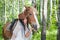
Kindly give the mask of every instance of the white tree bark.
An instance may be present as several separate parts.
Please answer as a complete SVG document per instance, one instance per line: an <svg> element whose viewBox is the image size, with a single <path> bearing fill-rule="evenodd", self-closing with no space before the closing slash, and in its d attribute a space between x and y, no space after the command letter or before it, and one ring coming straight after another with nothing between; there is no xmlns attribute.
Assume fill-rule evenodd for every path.
<svg viewBox="0 0 60 40"><path fill-rule="evenodd" d="M22 12L24 9L25 2L24 1L26 0L22 0Z"/></svg>
<svg viewBox="0 0 60 40"><path fill-rule="evenodd" d="M40 15L41 21L42 23L42 16L43 8L42 10L43 6L43 0L41 0L40 3L40 8L41 6L40 11Z"/></svg>
<svg viewBox="0 0 60 40"><path fill-rule="evenodd" d="M12 14L14 17L15 10L14 12L15 2L14 0L12 2ZM14 19L12 16L12 21Z"/></svg>
<svg viewBox="0 0 60 40"><path fill-rule="evenodd" d="M26 0L22 0L22 5L24 8L25 2L24 1Z"/></svg>
<svg viewBox="0 0 60 40"><path fill-rule="evenodd" d="M47 21L47 4L48 0L44 0L44 12L45 18Z"/></svg>
<svg viewBox="0 0 60 40"><path fill-rule="evenodd" d="M43 23L41 34L41 40L46 40L46 27L47 15L47 4L48 0L44 0L44 4L43 7L44 5L43 10L42 17L43 15L42 20L42 25Z"/></svg>
<svg viewBox="0 0 60 40"><path fill-rule="evenodd" d="M50 24L52 24L51 18L52 12L52 0L50 0Z"/></svg>
<svg viewBox="0 0 60 40"><path fill-rule="evenodd" d="M7 20L6 13L6 0L5 1L5 24Z"/></svg>
<svg viewBox="0 0 60 40"><path fill-rule="evenodd" d="M19 0L18 1L18 15L20 13L19 10L20 5L19 4Z"/></svg>

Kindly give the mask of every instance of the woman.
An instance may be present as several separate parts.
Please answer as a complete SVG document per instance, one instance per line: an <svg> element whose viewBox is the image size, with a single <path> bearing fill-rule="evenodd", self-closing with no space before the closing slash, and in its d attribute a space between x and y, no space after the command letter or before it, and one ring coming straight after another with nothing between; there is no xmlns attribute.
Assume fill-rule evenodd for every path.
<svg viewBox="0 0 60 40"><path fill-rule="evenodd" d="M11 40L30 40L31 38L32 33L32 29L30 27L30 30L27 26L27 19L25 17L23 21L22 19L22 21L25 27L25 30L24 27L21 26L23 26L20 21L18 21L16 26L13 32L13 34Z"/></svg>

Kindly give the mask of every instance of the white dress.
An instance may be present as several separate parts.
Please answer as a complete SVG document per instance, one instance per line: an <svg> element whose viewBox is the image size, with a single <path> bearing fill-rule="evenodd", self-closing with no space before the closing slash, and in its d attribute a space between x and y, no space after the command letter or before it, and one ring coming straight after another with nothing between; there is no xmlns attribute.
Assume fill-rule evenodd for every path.
<svg viewBox="0 0 60 40"><path fill-rule="evenodd" d="M25 34L28 30L28 28L26 28L25 32L23 26L19 20L18 20L17 24L13 32L13 34L11 40L30 40L32 36L32 31L29 36L29 38L28 36L26 39Z"/></svg>

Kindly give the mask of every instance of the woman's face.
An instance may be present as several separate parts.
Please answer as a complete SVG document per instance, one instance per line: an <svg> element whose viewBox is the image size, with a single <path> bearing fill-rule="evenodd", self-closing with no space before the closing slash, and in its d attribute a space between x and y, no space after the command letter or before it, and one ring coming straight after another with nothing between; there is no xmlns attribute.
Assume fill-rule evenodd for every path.
<svg viewBox="0 0 60 40"><path fill-rule="evenodd" d="M27 24L27 19L26 18L23 20L24 24Z"/></svg>

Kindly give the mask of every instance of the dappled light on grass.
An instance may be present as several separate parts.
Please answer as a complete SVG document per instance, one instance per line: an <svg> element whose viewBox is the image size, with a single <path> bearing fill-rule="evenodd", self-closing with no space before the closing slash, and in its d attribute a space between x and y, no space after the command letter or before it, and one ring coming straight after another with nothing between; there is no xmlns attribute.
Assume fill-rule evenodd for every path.
<svg viewBox="0 0 60 40"><path fill-rule="evenodd" d="M57 30L51 30L53 31L46 30L46 40L56 40L57 36ZM32 38L32 40L41 40L41 32L39 30L39 32L34 34Z"/></svg>
<svg viewBox="0 0 60 40"><path fill-rule="evenodd" d="M47 29L46 33L47 31L46 36L46 40L56 40L57 36L57 30L48 31Z"/></svg>

